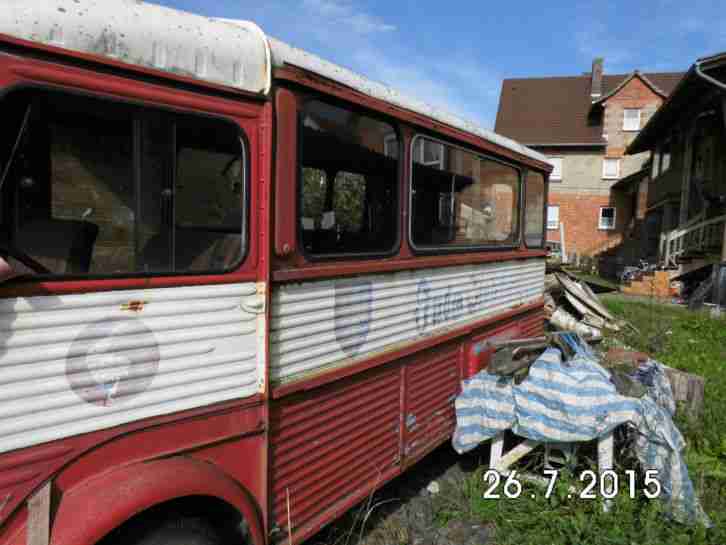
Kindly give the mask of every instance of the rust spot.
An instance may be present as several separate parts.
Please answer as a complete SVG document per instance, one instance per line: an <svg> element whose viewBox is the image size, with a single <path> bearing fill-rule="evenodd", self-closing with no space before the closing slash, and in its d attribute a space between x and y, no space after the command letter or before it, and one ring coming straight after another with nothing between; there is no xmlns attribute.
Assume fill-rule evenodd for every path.
<svg viewBox="0 0 726 545"><path fill-rule="evenodd" d="M121 306L121 310L135 312L140 312L143 310L144 306L147 302L142 300L134 300L124 304Z"/></svg>

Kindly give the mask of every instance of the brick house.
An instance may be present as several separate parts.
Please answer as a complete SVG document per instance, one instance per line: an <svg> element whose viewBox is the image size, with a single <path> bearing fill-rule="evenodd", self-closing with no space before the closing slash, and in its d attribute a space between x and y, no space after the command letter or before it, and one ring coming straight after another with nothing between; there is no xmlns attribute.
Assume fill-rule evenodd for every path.
<svg viewBox="0 0 726 545"><path fill-rule="evenodd" d="M627 238L639 236L639 220L644 216L647 184L643 183L644 165L650 158L649 152L626 156L625 150L648 120L676 86L684 73L642 73L637 71L627 74L608 75L603 73L603 59L594 59L591 72L579 76L507 79L503 81L495 128L496 132L517 140L549 156L555 168L550 179L548 218L548 240L559 241L563 229L567 254L599 255L620 244Z"/></svg>

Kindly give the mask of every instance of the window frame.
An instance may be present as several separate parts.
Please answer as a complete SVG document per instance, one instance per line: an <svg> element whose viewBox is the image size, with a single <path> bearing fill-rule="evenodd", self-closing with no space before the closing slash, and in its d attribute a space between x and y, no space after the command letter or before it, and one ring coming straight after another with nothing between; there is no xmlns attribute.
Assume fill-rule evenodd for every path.
<svg viewBox="0 0 726 545"><path fill-rule="evenodd" d="M522 172L523 185L522 198L522 211L520 221L522 226L521 231L521 239L527 249L545 249L547 238L547 218L548 198L549 187L548 176L543 172L533 169L524 168ZM543 209L542 238L541 243L537 245L531 245L527 243L526 228L526 224L527 202L526 198L527 192L527 178L531 172L537 173L541 175L543 179Z"/></svg>
<svg viewBox="0 0 726 545"><path fill-rule="evenodd" d="M598 225L598 230L609 231L616 230L617 222L617 208L614 206L599 206ZM613 210L613 217L612 226L603 226L603 211L607 209Z"/></svg>
<svg viewBox="0 0 726 545"><path fill-rule="evenodd" d="M550 181L559 182L563 182L563 175L564 157L560 155L561 156L548 156L547 158L549 161L554 160L559 160L560 171L558 177L554 177L555 173L555 168L554 166L549 178Z"/></svg>
<svg viewBox="0 0 726 545"><path fill-rule="evenodd" d="M524 206L523 177L524 167L486 154L458 144L453 143L425 133L417 132L413 137L408 147L410 151L408 165L409 173L406 185L406 199L408 209L406 231L408 243L413 253L419 255L442 255L460 253L470 253L480 251L506 251L521 248L523 235L522 216ZM438 143L445 147L449 146L497 163L513 168L517 173L518 182L517 187L518 192L516 201L518 209L516 214L513 214L517 222L516 239L509 245L462 245L440 246L421 246L414 244L412 231L413 225L413 196L414 148L416 141L421 137Z"/></svg>
<svg viewBox="0 0 726 545"><path fill-rule="evenodd" d="M617 180L620 178L621 162L621 158L617 157L610 157L604 156L602 164L602 180ZM614 176L608 176L606 172L606 165L608 161L614 161L617 166L616 168L616 172Z"/></svg>
<svg viewBox="0 0 726 545"><path fill-rule="evenodd" d="M299 253L307 262L314 263L319 262L368 260L391 257L398 255L401 247L402 238L400 217L403 211L403 158L404 146L403 133L399 122L394 118L390 118L373 110L369 110L354 103L326 95L310 93L300 99L297 111L297 124L296 138L297 142L296 159L296 185L295 190L296 216L293 220L295 224L295 234ZM325 254L316 254L306 251L304 243L302 226L303 192L303 165L302 161L303 143L302 130L304 126L304 113L309 102L318 102L330 106L351 111L388 125L392 127L399 143L396 178L397 189L396 193L396 230L394 242L390 250L379 252L366 252L354 253L348 252ZM384 138L384 157L386 149L385 140L392 135L388 134Z"/></svg>
<svg viewBox="0 0 726 545"><path fill-rule="evenodd" d="M547 210L545 216L546 231L554 231L559 230L560 226L560 215L559 213L560 209L560 205L553 205L547 204ZM555 226L551 226L549 218L549 212L550 208L557 210L557 221Z"/></svg>
<svg viewBox="0 0 726 545"><path fill-rule="evenodd" d="M641 130L642 118L642 108L623 108L623 119L622 130L625 132L637 132ZM626 112L631 112L633 111L637 112L637 123L633 123L638 127L634 128L627 126L628 118Z"/></svg>
<svg viewBox="0 0 726 545"><path fill-rule="evenodd" d="M230 275L235 273L246 264L252 252L251 221L251 154L249 137L243 127L230 116L163 104L145 102L141 100L62 86L25 82L4 88L0 94L0 102L13 92L44 92L58 95L98 101L145 112L153 111L163 115L219 121L235 128L238 141L242 147L243 170L244 174L241 199L242 219L240 231L242 249L239 259L227 269L219 270L167 271L128 271L119 273L87 274L78 273L64 274L50 274L38 273L16 277L11 280L25 283L112 280L129 280L157 278L176 278ZM140 182L138 168L139 158L135 155L138 151L138 143L134 141L132 145L133 152L131 169L134 174L133 187L137 190ZM131 119L132 126L144 116L135 114ZM170 177L172 183L176 182L176 163ZM176 131L174 137L168 144L176 146ZM172 239L175 238L175 224L172 224ZM136 129L132 127L132 135L136 137ZM139 195L134 195L138 207ZM134 225L134 232L138 231L138 226ZM138 208L133 213L138 216ZM175 157L178 150L174 149ZM13 222L15 217L13 208ZM174 120L170 123L175 126Z"/></svg>

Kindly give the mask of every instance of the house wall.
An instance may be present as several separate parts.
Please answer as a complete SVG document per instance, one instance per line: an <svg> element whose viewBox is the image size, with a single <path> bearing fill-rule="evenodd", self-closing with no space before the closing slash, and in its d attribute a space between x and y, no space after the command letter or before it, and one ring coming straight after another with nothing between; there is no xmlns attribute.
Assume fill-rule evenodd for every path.
<svg viewBox="0 0 726 545"><path fill-rule="evenodd" d="M605 146L592 148L537 148L543 153L551 157L563 157L562 182L550 181L549 204L559 206L560 221L565 225L566 249L568 253L575 252L581 255L597 255L619 245L623 240L641 236L632 219L644 219L646 198L645 187L637 189L639 195L635 200L629 192L611 189L619 180L639 171L650 157L648 152L626 157L623 153L638 131L623 131L624 108L637 108L641 110L641 129L662 103L660 96L638 77L634 77L613 96L607 99L603 106L603 133L606 139ZM616 227L612 230L601 230L598 225L600 208L606 206L616 207ZM620 174L618 179L603 179L603 162L606 157L620 159ZM559 230L548 230L547 240L560 241Z"/></svg>

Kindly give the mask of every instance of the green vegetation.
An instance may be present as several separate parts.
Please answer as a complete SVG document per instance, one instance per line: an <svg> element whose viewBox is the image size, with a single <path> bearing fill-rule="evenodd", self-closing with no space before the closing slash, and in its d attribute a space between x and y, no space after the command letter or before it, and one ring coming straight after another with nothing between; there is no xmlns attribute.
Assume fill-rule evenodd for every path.
<svg viewBox="0 0 726 545"><path fill-rule="evenodd" d="M605 340L605 346L617 345L651 353L656 359L670 366L704 376L706 380L704 417L699 423L690 423L679 418L678 424L688 443L686 457L690 474L705 510L715 524L715 528L688 527L666 520L659 500L647 500L641 493L637 499L630 499L623 485L610 513L602 513L600 500L568 499L570 485L582 490L582 483L570 474L561 477L552 496L545 500L542 487L526 483L519 499L484 500L483 495L487 487L481 469L454 490L445 488L435 501L438 524L444 525L457 517L496 524L496 544L549 544L628 545L705 544L722 545L726 543L726 320L718 320L671 305L629 300L621 295L602 299L610 311L634 324L640 332L626 331Z"/></svg>

